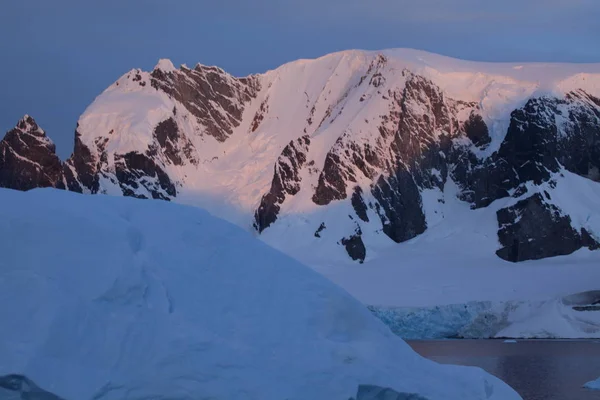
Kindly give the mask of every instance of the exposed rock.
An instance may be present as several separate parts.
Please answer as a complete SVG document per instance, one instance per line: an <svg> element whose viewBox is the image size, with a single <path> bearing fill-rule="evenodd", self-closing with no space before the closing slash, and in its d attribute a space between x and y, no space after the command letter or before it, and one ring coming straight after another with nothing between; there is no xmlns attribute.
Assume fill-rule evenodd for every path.
<svg viewBox="0 0 600 400"><path fill-rule="evenodd" d="M322 237L321 236L320 234L324 229L325 231L326 227L325 223L321 223L319 227L315 232L314 236L318 238Z"/></svg>
<svg viewBox="0 0 600 400"><path fill-rule="evenodd" d="M367 214L367 207L362 197L362 190L359 186L355 186L351 201L352 205L358 217L365 222L370 222Z"/></svg>
<svg viewBox="0 0 600 400"><path fill-rule="evenodd" d="M582 227L580 235L581 233L582 246L585 247L589 248L591 250L599 250L600 248L600 242L596 239L584 228L583 229Z"/></svg>
<svg viewBox="0 0 600 400"><path fill-rule="evenodd" d="M488 128L480 114L475 113L471 113L468 120L464 124L464 130L467 136L472 142L476 146L485 148L491 141Z"/></svg>
<svg viewBox="0 0 600 400"><path fill-rule="evenodd" d="M259 109L255 115L250 128L251 132L255 132L259 127L268 112L269 109L268 104L268 97L266 100L262 102Z"/></svg>
<svg viewBox="0 0 600 400"><path fill-rule="evenodd" d="M362 232L358 229L356 234L341 240L341 244L345 247L348 254L353 260L363 263L366 257L366 249L361 236Z"/></svg>
<svg viewBox="0 0 600 400"><path fill-rule="evenodd" d="M262 197L261 203L255 214L255 227L261 232L273 223L277 218L281 205L284 201L287 195L295 195L300 189L300 172L307 160L306 156L310 145L310 139L308 134L296 140L291 142L284 148L275 165L273 178L270 191Z"/></svg>
<svg viewBox="0 0 600 400"><path fill-rule="evenodd" d="M83 192L87 191L93 194L97 193L99 189L98 165L99 161L86 145L81 140L81 134L76 130L74 149L73 153L65 164L65 174L67 181L67 186L70 191Z"/></svg>
<svg viewBox="0 0 600 400"><path fill-rule="evenodd" d="M233 132L233 128L239 126L246 103L255 97L260 89L259 78L253 77L241 79L235 78L216 67L210 67L199 65L192 69L184 69L166 72L157 67L151 74L151 85L158 90L162 90L185 106L190 113L195 116L200 124L206 127L205 133L222 142Z"/></svg>
<svg viewBox="0 0 600 400"><path fill-rule="evenodd" d="M162 152L168 161L172 164L179 166L184 165L184 158L188 160L193 164L198 164L197 160L192 156L193 147L192 143L186 138L180 130L176 122L173 118L169 118L157 125L154 131L154 137L158 144L149 150L155 154Z"/></svg>
<svg viewBox="0 0 600 400"><path fill-rule="evenodd" d="M174 185L164 170L157 165L153 159L146 155L135 152L131 152L123 155L115 155L115 174L118 180L124 195L139 198L150 198L166 200L176 196L176 190Z"/></svg>
<svg viewBox="0 0 600 400"><path fill-rule="evenodd" d="M318 205L327 205L335 200L342 200L346 198L346 180L350 180L347 175L342 172L342 164L339 155L332 151L328 153L325 162L324 167L319 178L318 185L312 198L314 203Z"/></svg>
<svg viewBox="0 0 600 400"><path fill-rule="evenodd" d="M595 97L580 90L566 94L564 99L549 97L534 98L529 100L523 108L513 111L507 134L498 151L487 159L481 161L461 148L451 156L455 165L453 177L463 188L463 199L472 203L475 208L485 207L495 200L509 196L509 191L526 182L532 182L537 185L550 180L551 174L559 171L561 167L581 176L597 180L600 169L600 107Z"/></svg>
<svg viewBox="0 0 600 400"><path fill-rule="evenodd" d="M530 197L520 201L513 206L499 210L497 214L499 226L498 236L502 247L496 254L507 261L516 262L570 254L585 246L597 248L598 243L584 230L581 234L571 226L571 218L567 215L562 215L557 207L547 202L541 194L537 193Z"/></svg>
<svg viewBox="0 0 600 400"><path fill-rule="evenodd" d="M595 312L600 311L600 306L595 306L591 305L593 306L575 306L574 305L573 310L583 312Z"/></svg>
<svg viewBox="0 0 600 400"><path fill-rule="evenodd" d="M180 154L180 150L176 148L176 144L179 134L179 130L177 125L173 118L170 118L158 124L154 132L154 136L158 143L163 149L165 156L175 165L182 165L183 163Z"/></svg>
<svg viewBox="0 0 600 400"><path fill-rule="evenodd" d="M62 164L55 152L55 146L45 133L29 115L19 121L15 128L8 132L0 143L0 187L22 190L28 190L40 187L53 187L64 188Z"/></svg>
<svg viewBox="0 0 600 400"><path fill-rule="evenodd" d="M422 209L422 202L420 192L409 171L405 169L399 169L396 175L388 178L381 176L374 186L372 190L373 195L378 202L378 207L377 211L383 224L383 229L384 233L397 243L403 242L411 239L425 231L426 227L426 223L425 216Z"/></svg>

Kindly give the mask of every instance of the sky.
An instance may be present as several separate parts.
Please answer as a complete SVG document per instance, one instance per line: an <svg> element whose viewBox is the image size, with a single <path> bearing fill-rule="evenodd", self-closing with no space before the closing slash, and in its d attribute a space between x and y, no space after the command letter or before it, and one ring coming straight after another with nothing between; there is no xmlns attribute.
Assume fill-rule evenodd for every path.
<svg viewBox="0 0 600 400"><path fill-rule="evenodd" d="M295 59L319 57L331 52L355 48L372 50L407 47L470 60L518 62L600 62L600 1L595 0L103 0L2 0L0 15L0 132L10 130L24 114L30 114L56 143L59 155L64 159L72 152L74 132L78 118L95 97L122 75L133 68L152 69L160 58L170 58L175 65L200 63L219 66L237 76L263 72Z"/></svg>

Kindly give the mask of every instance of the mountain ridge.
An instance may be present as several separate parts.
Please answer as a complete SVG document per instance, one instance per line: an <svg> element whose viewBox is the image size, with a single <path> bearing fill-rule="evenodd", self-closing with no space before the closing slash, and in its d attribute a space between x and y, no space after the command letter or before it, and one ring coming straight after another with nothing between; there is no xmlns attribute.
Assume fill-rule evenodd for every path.
<svg viewBox="0 0 600 400"><path fill-rule="evenodd" d="M362 262L369 258L374 248L406 242L435 227L444 214L443 205L451 195L446 186L457 185L456 196L474 209L494 206L498 214L498 256L509 261L522 261L572 253L583 247L596 250L600 236L600 224L572 219L552 197L557 178L565 170L595 181L600 180L600 65L530 64L498 64L468 62L403 48L378 52L350 51L335 53L313 60L298 60L262 74L236 78L217 67L202 66L175 68L171 62L162 59L152 71L131 70L98 96L78 121L73 155L63 163L62 180L49 186L87 193L101 193L171 200L202 207L249 230L254 226L266 242L286 252L318 245L331 252L345 251L352 259ZM275 237L301 232L297 243L291 244ZM546 229L531 229L541 219Z"/></svg>

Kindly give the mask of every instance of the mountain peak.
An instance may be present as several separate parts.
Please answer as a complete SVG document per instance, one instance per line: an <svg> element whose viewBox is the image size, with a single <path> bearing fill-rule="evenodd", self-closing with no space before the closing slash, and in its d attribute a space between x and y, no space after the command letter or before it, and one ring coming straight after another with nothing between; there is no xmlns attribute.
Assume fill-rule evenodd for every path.
<svg viewBox="0 0 600 400"><path fill-rule="evenodd" d="M50 187L65 188L62 182L63 172L63 166L55 151L55 145L31 116L26 114L17 124L15 128L7 132L0 142L0 186L20 190L28 190L40 187Z"/></svg>
<svg viewBox="0 0 600 400"><path fill-rule="evenodd" d="M24 132L36 135L37 136L45 136L45 132L41 129L33 118L29 114L25 114L19 121L16 126L16 128Z"/></svg>
<svg viewBox="0 0 600 400"><path fill-rule="evenodd" d="M63 176L44 137L22 131L38 129L28 115L5 143L8 156L5 170L20 178L3 184L30 189L22 164L28 161L34 170L48 161L58 171L41 184L68 186L70 190L172 200L202 207L244 227L255 225L264 241L310 263L329 262L328 256L343 246L351 259L369 263L378 256L378 249L443 230L455 207L486 209L490 216L485 237L496 237L485 251L510 261L522 261L600 247L600 225L589 224L586 204L572 208L560 193L572 181L557 186L564 170L579 178L600 182L600 141L600 65L530 64L495 64L458 60L408 48L377 51L349 50L310 60L298 60L262 74L237 79L216 66L175 67L169 59L160 60L153 71L131 70L98 97L79 119L73 155L64 165ZM572 222L557 217L562 206ZM321 249L305 259L308 247ZM539 219L545 230L532 228ZM560 236L543 236L548 232L560 232ZM295 237L291 247L288 235Z"/></svg>
<svg viewBox="0 0 600 400"><path fill-rule="evenodd" d="M160 70L166 73L171 72L173 72L177 70L171 60L167 59L160 59L157 64L154 68L154 70Z"/></svg>

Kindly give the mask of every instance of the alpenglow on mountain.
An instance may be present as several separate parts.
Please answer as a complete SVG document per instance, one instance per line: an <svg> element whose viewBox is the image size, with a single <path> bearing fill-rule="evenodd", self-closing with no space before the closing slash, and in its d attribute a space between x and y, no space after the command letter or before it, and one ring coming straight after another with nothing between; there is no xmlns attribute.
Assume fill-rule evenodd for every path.
<svg viewBox="0 0 600 400"><path fill-rule="evenodd" d="M472 209L473 218L478 218L478 210L489 209L495 213L497 257L514 262L569 254L583 248L594 250L600 248L600 216L587 206L600 203L595 190L580 194L577 189L582 178L596 185L600 180L600 65L538 64L492 64L461 61L413 50L398 49L378 52L346 51L311 60L299 60L262 74L237 79L216 66L175 67L164 59L150 72L133 69L99 95L78 120L73 155L63 163L56 155L53 143L28 115L0 143L0 186L22 190L38 187L53 187L89 194L99 193L168 200L203 207L216 215L261 234L266 242L296 256L311 249L330 258L349 257L360 262L377 256L377 251L414 239L447 218L447 201L456 199Z"/></svg>

